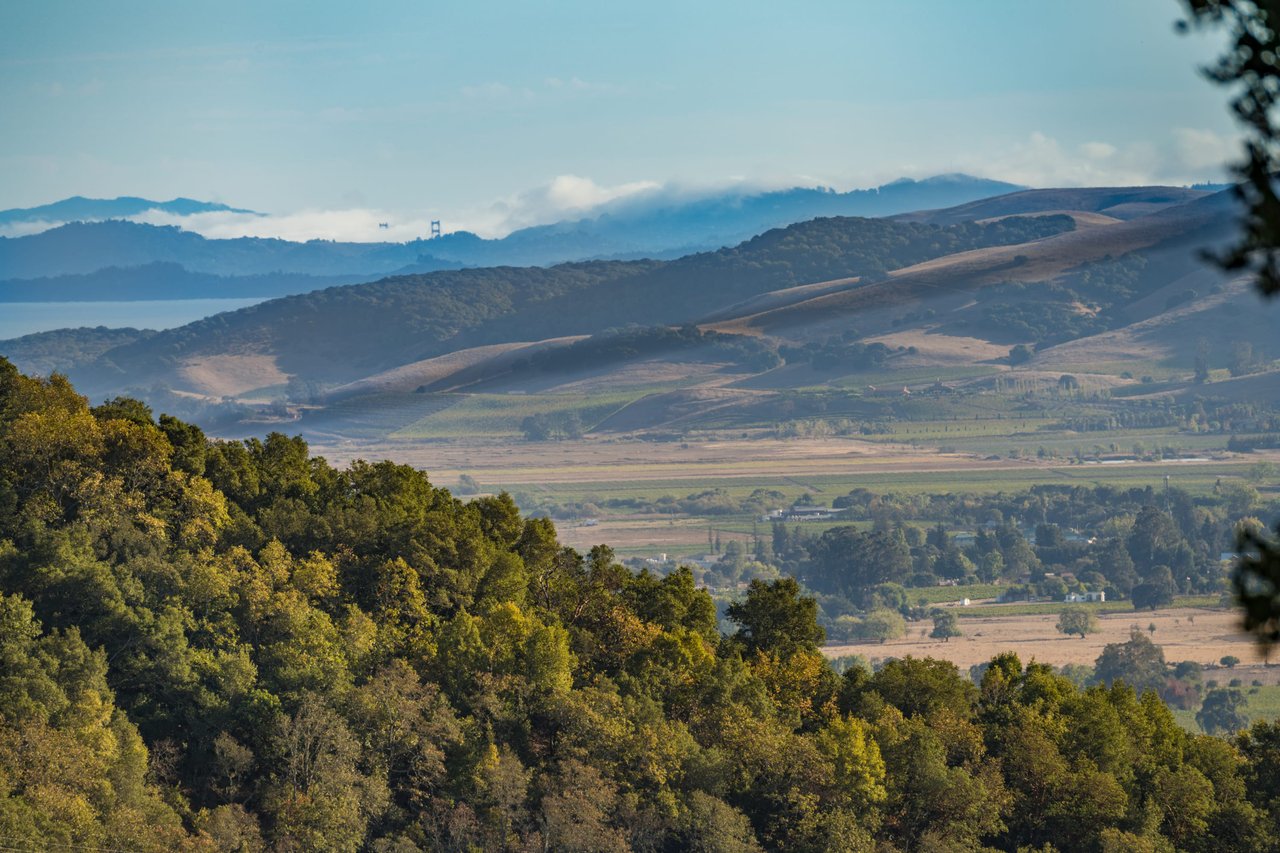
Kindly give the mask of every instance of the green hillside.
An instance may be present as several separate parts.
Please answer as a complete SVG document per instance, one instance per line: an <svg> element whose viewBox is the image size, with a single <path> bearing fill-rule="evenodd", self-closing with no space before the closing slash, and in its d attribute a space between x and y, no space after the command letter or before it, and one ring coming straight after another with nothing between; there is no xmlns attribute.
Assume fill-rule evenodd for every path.
<svg viewBox="0 0 1280 853"><path fill-rule="evenodd" d="M1236 742L1187 732L1153 691L1139 697L1122 682L1083 689L1050 668L1001 654L971 682L949 662L904 658L871 671L854 661L839 674L822 658L816 604L790 579L753 583L725 614L734 632L722 634L713 602L684 569L660 577L626 570L603 545L583 554L559 546L550 521L523 518L504 494L463 503L410 467L384 462L335 469L281 433L245 442L208 442L198 429L123 398L92 409L63 379L30 380L0 359L0 836L11 849L216 850L1027 850L1053 839L1057 849L1255 851L1277 818L1275 725L1260 723ZM1099 659L1098 678L1164 679L1160 650L1139 633Z"/></svg>
<svg viewBox="0 0 1280 853"><path fill-rule="evenodd" d="M308 381L341 382L467 346L591 333L626 324L679 324L766 291L814 281L872 274L969 249L1026 242L1071 230L1073 221L1066 217L1042 217L985 224L967 223L944 227L855 218L820 219L767 233L736 247L668 262L648 261L567 264L547 269L502 267L390 278L371 284L329 289L273 301L215 317L106 353L100 362L75 373L93 389L174 379L165 374L185 359L203 354L248 351L272 355L284 371Z"/></svg>

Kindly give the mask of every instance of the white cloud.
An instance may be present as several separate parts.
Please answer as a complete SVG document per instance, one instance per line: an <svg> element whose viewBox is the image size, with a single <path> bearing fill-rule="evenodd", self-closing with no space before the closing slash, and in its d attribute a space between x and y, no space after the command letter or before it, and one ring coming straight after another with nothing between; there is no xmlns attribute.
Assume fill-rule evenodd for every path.
<svg viewBox="0 0 1280 853"><path fill-rule="evenodd" d="M1183 129L1164 139L1119 145L1100 140L1066 144L1041 132L1036 132L996 153L959 159L956 165L963 171L1036 187L1178 185L1222 177L1221 164L1230 157L1236 143L1209 131Z"/></svg>
<svg viewBox="0 0 1280 853"><path fill-rule="evenodd" d="M66 224L60 221L53 221L38 220L34 221L0 224L0 237L21 237L39 233Z"/></svg>
<svg viewBox="0 0 1280 853"><path fill-rule="evenodd" d="M479 101L504 102L516 100L521 101L527 101L534 97L533 91L527 88L514 87L500 82L493 81L480 84L463 86L460 91L464 98Z"/></svg>
<svg viewBox="0 0 1280 853"><path fill-rule="evenodd" d="M1117 153L1116 147L1108 143L1102 142L1086 142L1080 146L1081 153L1087 158L1095 161L1108 159Z"/></svg>
<svg viewBox="0 0 1280 853"><path fill-rule="evenodd" d="M514 85L497 81L462 86L459 91L463 98L472 101L500 104L526 104L530 102L579 97L618 94L624 90L611 83L584 80L576 75L565 78L552 76L543 79L540 85Z"/></svg>
<svg viewBox="0 0 1280 853"><path fill-rule="evenodd" d="M583 80L575 75L566 79L558 77L549 77L544 80L545 87L555 90L567 90L577 92L619 93L621 89L613 84Z"/></svg>
<svg viewBox="0 0 1280 853"><path fill-rule="evenodd" d="M153 209L129 219L155 225L174 225L210 238L260 237L299 241L316 239L357 242L403 242L430 235L430 222L428 217L404 217L385 211L367 208L352 208L337 210L308 210L282 215L243 214L218 211L181 216Z"/></svg>
<svg viewBox="0 0 1280 853"><path fill-rule="evenodd" d="M670 199L690 191L646 181L607 186L581 176L561 175L545 185L513 195L474 210L446 214L431 212L397 212L364 206L362 193L345 193L342 200L352 206L336 209L310 209L284 214L264 214L217 211L183 216L155 209L127 218L136 222L160 226L176 226L212 239L251 237L304 241L318 239L352 242L404 242L429 236L431 219L441 219L446 232L469 230L486 237L499 237L519 228L585 217L609 205L641 199ZM0 226L0 236L14 237L37 233L66 223L41 221Z"/></svg>
<svg viewBox="0 0 1280 853"><path fill-rule="evenodd" d="M452 215L405 214L362 206L331 210L307 210L281 215L266 215L213 212L181 216L153 209L130 219L152 225L174 225L210 238L256 237L303 241L311 239L364 242L373 241L401 242L428 236L432 218L442 218L446 231L469 230L490 238L504 235L515 229L586 216L606 205L657 193L661 185L645 181L606 186L580 176L563 175L540 187L510 196L486 206Z"/></svg>
<svg viewBox="0 0 1280 853"><path fill-rule="evenodd" d="M574 175L560 175L548 184L504 198L483 209L462 215L463 227L487 236L498 236L520 228L549 223L568 218L579 218L604 205L657 191L661 185L650 181L639 181L610 186L601 185L590 179Z"/></svg>
<svg viewBox="0 0 1280 853"><path fill-rule="evenodd" d="M499 98L508 96L513 91L510 87L504 84L497 82L489 82L484 84L463 86L461 91L464 96L471 98Z"/></svg>
<svg viewBox="0 0 1280 853"><path fill-rule="evenodd" d="M1240 148L1238 140L1226 138L1209 129L1179 128L1174 131L1176 151L1182 163L1186 168L1199 171L1211 171L1221 174L1227 164L1240 157Z"/></svg>

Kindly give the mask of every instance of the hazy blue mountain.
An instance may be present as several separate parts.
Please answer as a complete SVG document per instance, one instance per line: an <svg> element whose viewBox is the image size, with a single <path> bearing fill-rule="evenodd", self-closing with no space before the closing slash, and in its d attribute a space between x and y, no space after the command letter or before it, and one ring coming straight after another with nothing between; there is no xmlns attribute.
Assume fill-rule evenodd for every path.
<svg viewBox="0 0 1280 853"><path fill-rule="evenodd" d="M252 211L232 207L222 204L183 198L162 202L138 197L120 197L113 199L94 199L77 196L31 208L17 208L0 211L0 225L9 225L21 223L50 222L98 221L139 215L149 210L157 210L180 216L211 212L253 213Z"/></svg>
<svg viewBox="0 0 1280 853"><path fill-rule="evenodd" d="M840 192L818 188L796 188L762 193L739 189L694 197L664 190L603 206L590 218L518 230L501 239L484 239L465 231L435 239L398 243L346 243L315 240L302 243L263 238L207 239L176 227L157 227L119 220L73 222L38 234L0 239L0 280L87 274L109 267L141 267L158 262L178 264L189 271L224 276L282 273L331 276L378 276L399 272L407 274L468 266L542 266L578 260L655 258L668 259L736 244L774 228L828 216L880 217L916 210L948 207L1019 190L1016 185L959 175L946 175L920 181L900 180L875 189ZM112 202L72 199L21 212L53 221L90 218L90 206L101 214L111 204L111 216L125 216L156 205L141 199L118 199ZM178 199L165 205L187 204L190 211L225 208Z"/></svg>
<svg viewBox="0 0 1280 853"><path fill-rule="evenodd" d="M203 272L193 272L172 261L157 261L140 266L126 267L111 266L93 272L0 281L0 302L62 302L215 298L272 297L303 293L336 285L357 283L381 277L379 273L319 276L301 273L279 272L234 276L224 276ZM417 272L416 266L405 271ZM437 265L434 269L447 268Z"/></svg>
<svg viewBox="0 0 1280 853"><path fill-rule="evenodd" d="M948 207L1025 189L1017 185L954 173L919 181L903 179L877 188L842 192L821 188L796 188L764 192L736 189L695 197L661 190L605 205L588 218L517 230L501 239L485 240L467 232L451 233L431 243L431 255L472 265L543 265L571 260L596 259L669 258L734 245L771 229L826 216L882 217L911 211Z"/></svg>
<svg viewBox="0 0 1280 853"><path fill-rule="evenodd" d="M174 226L154 226L119 220L96 222L74 222L33 235L0 239L0 280L33 278L92 273L108 267L139 267L159 262L178 264L189 271L226 276L260 275L275 273L335 276L386 275L410 266L416 271L458 268L459 262L435 260L427 255L428 241L405 243L341 243L316 239L304 243L265 238L209 239Z"/></svg>

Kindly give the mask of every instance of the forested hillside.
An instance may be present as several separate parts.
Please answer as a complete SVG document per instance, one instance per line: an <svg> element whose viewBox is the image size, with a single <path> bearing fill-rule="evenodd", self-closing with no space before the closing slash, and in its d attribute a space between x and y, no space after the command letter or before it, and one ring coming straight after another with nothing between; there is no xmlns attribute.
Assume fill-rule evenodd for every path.
<svg viewBox="0 0 1280 853"><path fill-rule="evenodd" d="M408 466L361 462L339 471L283 434L246 442L209 442L198 429L121 398L93 408L63 379L30 380L0 359L0 839L15 849L374 850L1147 850L1273 850L1280 810L1280 726L1261 723L1235 741L1186 734L1154 692L1138 697L1124 684L1081 690L1049 668L1002 654L974 685L947 663L909 658L838 675L822 658L815 606L792 579L755 583L726 613L737 632L721 634L713 604L685 569L660 577L626 571L603 545L584 555L559 546L550 521L522 518L506 495L461 502Z"/></svg>
<svg viewBox="0 0 1280 853"><path fill-rule="evenodd" d="M346 381L467 346L596 332L629 323L654 324L682 323L766 291L835 278L872 275L967 249L1022 243L1072 230L1074 222L1064 215L939 226L853 218L820 219L769 232L736 247L670 261L592 262L545 268L501 267L394 277L369 284L334 288L282 299L204 320L107 353L101 362L76 374L95 387L119 387L122 382L143 384L197 355L247 351L274 357L283 371L309 381Z"/></svg>

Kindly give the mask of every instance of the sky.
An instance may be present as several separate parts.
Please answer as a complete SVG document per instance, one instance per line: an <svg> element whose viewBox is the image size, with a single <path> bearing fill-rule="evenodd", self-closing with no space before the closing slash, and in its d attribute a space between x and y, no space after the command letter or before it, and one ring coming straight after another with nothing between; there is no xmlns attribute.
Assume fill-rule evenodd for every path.
<svg viewBox="0 0 1280 853"><path fill-rule="evenodd" d="M506 2L289 2L43 1L0 3L0 208L34 206L72 195L200 198L273 214L270 227L287 236L338 236L388 220L416 228L432 217L489 234L578 214L611 199L664 187L824 185L844 190L956 170L1034 186L1184 183L1217 179L1238 145L1224 94L1197 73L1221 48L1221 36L1174 33L1183 8L1177 0L965 0L798 0L788 3L737 0ZM252 227L213 219L207 229Z"/></svg>

